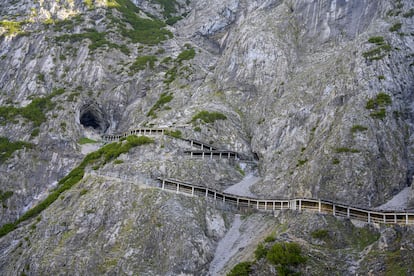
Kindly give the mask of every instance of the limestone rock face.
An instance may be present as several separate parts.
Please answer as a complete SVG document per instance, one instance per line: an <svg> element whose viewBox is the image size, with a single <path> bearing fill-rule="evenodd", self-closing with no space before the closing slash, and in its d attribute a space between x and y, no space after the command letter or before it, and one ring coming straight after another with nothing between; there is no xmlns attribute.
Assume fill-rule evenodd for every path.
<svg viewBox="0 0 414 276"><path fill-rule="evenodd" d="M0 225L12 222L47 196L56 186L86 155L81 138L99 140L101 134L113 134L139 127L173 127L181 130L183 137L201 140L220 148L237 151L251 159L257 159L257 174L261 179L250 190L259 196L272 198L305 197L319 198L363 206L379 206L411 183L414 170L413 142L414 32L413 1L339 0L190 0L163 1L153 0L61 0L21 1L4 0L0 4L0 136L14 142L23 141L30 144L17 149L6 159L0 154ZM0 271L40 274L58 274L60 270L75 271L80 275L91 270L97 274L132 274L136 271L149 274L206 274L218 239L227 231L228 222L222 212L206 209L203 201L136 187L145 184L155 188L157 177L170 177L222 190L244 178L239 164L222 160L189 158L185 153L190 147L185 141L165 137L156 139L156 144L121 155L116 161L95 169L88 167L88 178L66 193L41 214L41 222L31 221L1 239ZM216 112L227 119L209 120L193 119L201 111ZM80 196L82 186L89 191ZM161 264L150 262L156 258Z"/></svg>

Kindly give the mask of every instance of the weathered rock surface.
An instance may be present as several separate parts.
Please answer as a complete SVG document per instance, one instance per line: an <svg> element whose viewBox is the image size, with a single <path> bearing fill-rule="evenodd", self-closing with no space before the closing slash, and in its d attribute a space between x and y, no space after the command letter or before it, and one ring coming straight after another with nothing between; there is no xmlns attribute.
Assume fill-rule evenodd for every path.
<svg viewBox="0 0 414 276"><path fill-rule="evenodd" d="M140 17L173 20L166 28L174 35L158 43L140 43L127 33L132 27L116 7L129 1L101 0L20 1L4 0L0 4L0 107L23 108L63 87L65 92L51 97L52 107L44 111L45 121L38 126L23 113L9 120L0 116L0 136L15 141L28 141L34 146L15 151L12 156L0 164L0 190L14 192L0 203L0 225L12 222L37 203L85 156L79 143L82 137L97 139L101 133L116 133L141 126L180 127L184 137L191 137L259 159L258 167L261 180L253 185L252 192L263 197L315 197L364 206L379 206L413 182L413 89L414 18L412 1L338 0L303 1L291 0L212 0L172 1L174 8L163 6L163 1L135 0ZM29 274L83 274L89 271L94 274L176 274L181 273L206 274L218 240L228 228L222 213L208 209L203 201L139 188L137 184L156 185L155 177L171 177L223 190L240 181L243 176L237 165L226 161L191 159L182 155L188 144L180 140L161 138L152 146L136 149L94 172L88 172L88 178L53 204L42 214L40 222L32 221L1 239L0 271L11 274L17 271ZM377 262L358 251L338 269L338 273L381 272L380 266L392 258L388 234L383 234L385 240L375 247L381 257ZM311 228L324 219L311 215L304 215L298 220L287 215L292 231L302 231L302 226ZM205 123L191 122L194 115L203 110L221 112L228 119ZM323 260L334 263L346 254L339 250L333 255L322 250ZM410 238L413 233L404 229L394 229L402 239ZM390 102L375 102L380 92L389 96ZM156 57L153 62L136 63L143 57ZM346 225L336 229L339 236L351 226ZM350 237L331 246L353 243ZM172 95L170 101L162 102L163 95ZM411 187L410 202L414 206L414 191ZM371 99L375 106L366 108ZM88 192L81 196L80 191L85 188ZM322 264L316 261L312 267Z"/></svg>

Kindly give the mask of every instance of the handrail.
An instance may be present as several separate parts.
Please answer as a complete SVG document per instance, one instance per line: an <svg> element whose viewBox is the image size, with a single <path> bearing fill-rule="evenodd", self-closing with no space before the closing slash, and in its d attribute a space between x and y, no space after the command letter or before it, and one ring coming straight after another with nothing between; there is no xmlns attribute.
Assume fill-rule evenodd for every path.
<svg viewBox="0 0 414 276"><path fill-rule="evenodd" d="M353 206L348 204L336 203L332 201L310 198L272 198L268 199L245 196L240 196L219 191L215 189L170 178L159 178L156 179L161 181L161 189L166 190L173 190L178 193L190 194L193 196L203 196L207 198L212 198L216 201L220 201L229 205L236 205L235 207L241 208L245 207L259 210L260 211L272 211L284 209L312 211L317 211L318 213L331 214L338 217L343 217L371 223L400 224L414 225L414 212L390 211L384 211ZM172 187L167 186L172 185Z"/></svg>

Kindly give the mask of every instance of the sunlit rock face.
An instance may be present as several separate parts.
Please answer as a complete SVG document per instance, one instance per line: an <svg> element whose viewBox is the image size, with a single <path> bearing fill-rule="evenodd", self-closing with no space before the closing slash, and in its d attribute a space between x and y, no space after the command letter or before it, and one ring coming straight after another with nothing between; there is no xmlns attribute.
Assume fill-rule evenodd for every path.
<svg viewBox="0 0 414 276"><path fill-rule="evenodd" d="M87 137L96 140L103 134L114 134L138 127L179 127L184 136L204 141L219 148L233 150L258 161L257 167L245 169L257 172L259 178L250 191L258 196L271 198L308 197L319 198L368 207L380 205L411 183L413 175L413 70L412 57L414 51L412 1L370 1L216 0L170 1L172 5L165 5L164 1L92 1L70 0L15 1L8 0L0 2L0 109L0 135L13 142L24 141L32 145L15 151L0 164L0 190L5 196L0 205L0 224L12 222L47 196L62 178L83 160L81 138ZM156 186L156 177L166 176L222 190L241 180L243 176L236 164L212 160L193 160L182 154L188 144L164 137L151 146L121 155L118 160L98 168L88 167L88 178L49 207L34 230L22 228L1 239L0 271L45 274L57 274L64 265L81 275L96 267L96 273L153 274L206 274L218 240L228 230L232 215L209 210L202 201L140 190L121 184L128 181ZM206 122L192 118L201 111L219 112L227 119ZM133 32L135 21L141 26L157 20L151 31ZM176 249L172 240L163 245L162 240L170 232L179 239ZM213 218L220 220L216 230L210 230ZM161 265L149 262L155 256L163 261ZM30 243L23 242L27 229ZM81 196L82 188L90 191ZM412 206L414 194L410 189ZM29 262L30 271L24 271Z"/></svg>

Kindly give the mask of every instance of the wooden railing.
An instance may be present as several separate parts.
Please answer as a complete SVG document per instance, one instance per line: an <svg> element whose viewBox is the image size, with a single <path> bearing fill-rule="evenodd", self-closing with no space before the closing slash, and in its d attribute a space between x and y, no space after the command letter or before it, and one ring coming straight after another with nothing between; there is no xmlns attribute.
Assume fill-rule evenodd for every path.
<svg viewBox="0 0 414 276"><path fill-rule="evenodd" d="M335 216L358 220L369 223L397 224L414 225L414 213L409 212L391 211L381 211L342 204L340 204L325 200L305 198L283 199L262 199L239 196L222 192L209 188L184 182L174 179L157 178L160 181L161 189L205 198L217 202L221 202L239 209L256 209L260 211L271 211L287 209L302 211L307 211L325 214L331 214Z"/></svg>
<svg viewBox="0 0 414 276"><path fill-rule="evenodd" d="M166 130L169 130L165 128L138 128L136 129L130 130L120 134L110 135L101 135L102 140L105 141L117 141L122 138L126 137L130 135L137 135L141 136L141 135L145 136L164 135Z"/></svg>

